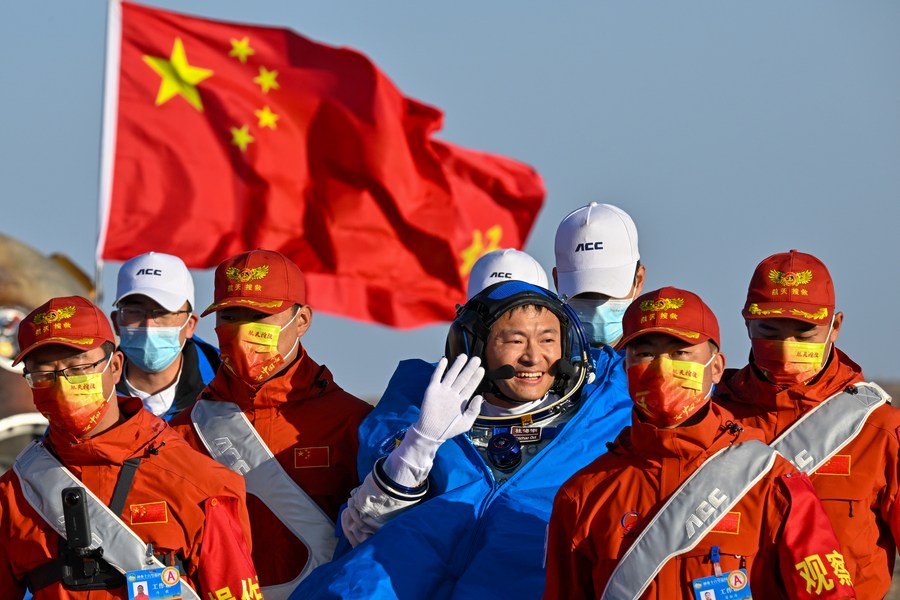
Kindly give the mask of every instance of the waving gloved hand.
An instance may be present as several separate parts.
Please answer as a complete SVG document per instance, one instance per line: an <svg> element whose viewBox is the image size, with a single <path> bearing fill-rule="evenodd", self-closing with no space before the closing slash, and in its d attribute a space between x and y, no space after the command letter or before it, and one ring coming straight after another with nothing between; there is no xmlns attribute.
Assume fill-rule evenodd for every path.
<svg viewBox="0 0 900 600"><path fill-rule="evenodd" d="M468 401L483 378L485 370L480 366L481 362L479 357L469 358L465 355L459 355L447 371L448 359L442 358L436 368L425 392L419 419L413 426L420 435L442 442L470 429L480 410L483 399L480 395Z"/></svg>
<svg viewBox="0 0 900 600"><path fill-rule="evenodd" d="M459 355L448 370L446 357L440 360L425 391L418 421L408 429L402 442L388 457L384 465L384 472L395 482L404 486L417 486L425 480L432 467L435 454L443 442L470 429L480 412L483 398L480 394L470 399L483 377L485 372L479 357L469 358L465 355Z"/></svg>

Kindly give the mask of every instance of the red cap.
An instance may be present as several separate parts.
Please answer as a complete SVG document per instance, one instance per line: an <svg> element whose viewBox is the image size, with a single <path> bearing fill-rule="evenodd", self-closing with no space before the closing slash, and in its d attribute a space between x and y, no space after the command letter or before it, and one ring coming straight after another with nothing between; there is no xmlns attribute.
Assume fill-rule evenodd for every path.
<svg viewBox="0 0 900 600"><path fill-rule="evenodd" d="M691 292L672 287L666 287L642 295L630 304L623 317L623 338L616 346L622 348L630 341L642 335L650 333L663 333L694 345L708 340L720 347L720 338L718 322L713 312L697 295Z"/></svg>
<svg viewBox="0 0 900 600"><path fill-rule="evenodd" d="M115 343L115 338L107 317L99 308L86 298L79 296L54 298L35 309L20 322L18 330L18 343L21 350L14 360L14 365L22 361L26 354L38 347L51 344L58 344L85 351L99 347L105 342Z"/></svg>
<svg viewBox="0 0 900 600"><path fill-rule="evenodd" d="M751 279L745 304L742 314L748 320L767 318L789 318L818 325L827 324L835 309L835 297L832 279L825 265L812 255L792 250L790 252L775 254L762 261L756 268Z"/></svg>
<svg viewBox="0 0 900 600"><path fill-rule="evenodd" d="M229 307L245 307L269 314L275 314L285 310L296 304L305 304L305 279L299 267L287 257L276 251L258 249L237 255L226 260L217 267L214 280L214 302L203 312L201 316Z"/></svg>

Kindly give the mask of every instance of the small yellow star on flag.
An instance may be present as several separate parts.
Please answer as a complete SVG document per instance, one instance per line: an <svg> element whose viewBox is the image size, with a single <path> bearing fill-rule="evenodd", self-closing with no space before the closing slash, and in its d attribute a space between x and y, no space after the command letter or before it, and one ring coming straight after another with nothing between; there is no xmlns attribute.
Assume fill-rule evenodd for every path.
<svg viewBox="0 0 900 600"><path fill-rule="evenodd" d="M280 116L271 111L270 107L267 105L260 110L253 111L258 119L258 126L261 128L268 127L274 130L278 127L276 123Z"/></svg>
<svg viewBox="0 0 900 600"><path fill-rule="evenodd" d="M158 107L179 94L200 113L203 109L197 85L214 74L212 70L193 66L188 63L182 39L176 37L169 59L144 55L143 59L146 64L162 78L155 103Z"/></svg>
<svg viewBox="0 0 900 600"><path fill-rule="evenodd" d="M464 276L468 275L477 259L487 252L499 249L499 243L502 237L502 227L496 224L484 232L484 237L488 238L485 243L482 232L478 230L473 231L473 239L472 244L461 252L462 265L460 267L460 274Z"/></svg>
<svg viewBox="0 0 900 600"><path fill-rule="evenodd" d="M232 127L230 130L232 135L231 144L239 147L242 152L245 152L249 144L254 142L255 138L249 133L249 127L244 124L241 128Z"/></svg>
<svg viewBox="0 0 900 600"><path fill-rule="evenodd" d="M229 52L229 56L238 58L238 59L242 64L246 64L248 56L255 54L255 50L250 45L248 36L239 40L232 38L230 41L232 49Z"/></svg>
<svg viewBox="0 0 900 600"><path fill-rule="evenodd" d="M259 70L259 75L253 79L254 83L258 84L264 93L268 93L269 89L279 89L280 87L277 81L278 71L276 70L269 71L266 67L261 66Z"/></svg>

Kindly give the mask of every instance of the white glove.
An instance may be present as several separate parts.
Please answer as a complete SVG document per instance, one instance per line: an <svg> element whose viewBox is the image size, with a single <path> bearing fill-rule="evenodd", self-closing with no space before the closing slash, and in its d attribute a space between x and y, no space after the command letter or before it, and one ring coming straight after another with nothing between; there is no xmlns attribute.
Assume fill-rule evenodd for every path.
<svg viewBox="0 0 900 600"><path fill-rule="evenodd" d="M464 354L457 357L452 366L444 373L448 362L446 358L442 358L436 367L425 393L418 421L413 426L420 435L442 442L470 429L480 410L483 397L479 395L469 401L484 376L485 370L480 366L481 362L479 357L469 358Z"/></svg>
<svg viewBox="0 0 900 600"><path fill-rule="evenodd" d="M469 430L480 412L484 397L480 395L470 398L482 380L485 371L481 366L480 357L469 358L464 354L457 357L445 375L448 361L445 357L440 360L425 391L419 418L407 431L401 443L387 458L384 465L384 473L396 483L408 487L416 487L426 480L433 464L434 457L443 442Z"/></svg>

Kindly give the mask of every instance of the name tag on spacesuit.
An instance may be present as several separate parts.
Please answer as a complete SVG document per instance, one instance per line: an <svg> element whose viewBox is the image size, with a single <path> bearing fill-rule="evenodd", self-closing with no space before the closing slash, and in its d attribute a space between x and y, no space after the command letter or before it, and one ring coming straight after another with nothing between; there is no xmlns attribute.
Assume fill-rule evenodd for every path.
<svg viewBox="0 0 900 600"><path fill-rule="evenodd" d="M521 443L532 443L540 441L542 437L542 428L534 426L510 426L510 433Z"/></svg>
<svg viewBox="0 0 900 600"><path fill-rule="evenodd" d="M692 583L695 600L752 600L748 577L745 569L740 569L718 576L712 576L695 579Z"/></svg>

